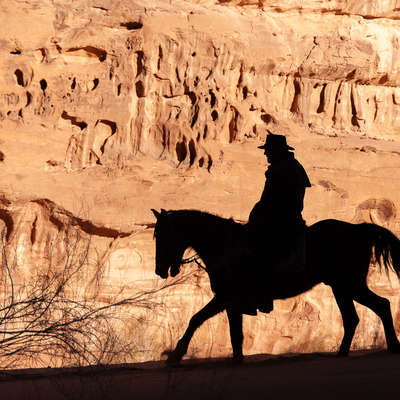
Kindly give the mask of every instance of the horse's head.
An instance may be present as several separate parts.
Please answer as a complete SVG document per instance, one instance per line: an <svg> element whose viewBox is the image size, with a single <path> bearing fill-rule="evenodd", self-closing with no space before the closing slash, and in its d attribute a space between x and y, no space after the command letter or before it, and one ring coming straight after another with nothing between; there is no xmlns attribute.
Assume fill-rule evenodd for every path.
<svg viewBox="0 0 400 400"><path fill-rule="evenodd" d="M154 231L154 235L156 242L156 274L165 280L168 276L168 272L173 277L177 275L180 271L181 262L184 252L187 247L183 237L174 220L172 212L168 212L162 209L160 213L152 208L152 211L157 220Z"/></svg>

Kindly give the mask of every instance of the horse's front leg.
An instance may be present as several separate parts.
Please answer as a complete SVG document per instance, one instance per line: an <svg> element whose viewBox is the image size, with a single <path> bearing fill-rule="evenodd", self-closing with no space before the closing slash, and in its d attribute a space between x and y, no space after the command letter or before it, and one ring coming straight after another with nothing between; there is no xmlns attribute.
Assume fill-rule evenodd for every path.
<svg viewBox="0 0 400 400"><path fill-rule="evenodd" d="M191 339L192 339L194 333L205 321L219 313L225 309L225 304L221 302L215 296L211 301L192 317L186 330L182 338L178 342L176 348L168 354L167 364L176 364L180 362L182 358L186 353Z"/></svg>
<svg viewBox="0 0 400 400"><path fill-rule="evenodd" d="M243 360L243 353L242 349L243 341L243 327L242 325L243 317L242 313L232 308L228 308L227 313L229 322L231 342L233 351L233 358L235 362L241 363Z"/></svg>

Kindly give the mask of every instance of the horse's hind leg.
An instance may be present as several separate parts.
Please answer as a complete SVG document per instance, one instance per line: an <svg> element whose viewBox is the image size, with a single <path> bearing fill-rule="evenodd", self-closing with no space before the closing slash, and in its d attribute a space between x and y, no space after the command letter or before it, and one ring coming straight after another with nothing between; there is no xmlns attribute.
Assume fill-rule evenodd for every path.
<svg viewBox="0 0 400 400"><path fill-rule="evenodd" d="M358 292L354 299L359 303L369 308L373 311L379 316L382 321L386 337L387 347L390 352L396 353L400 353L400 344L397 338L393 323L389 300L388 300L377 295L365 286L362 290Z"/></svg>
<svg viewBox="0 0 400 400"><path fill-rule="evenodd" d="M179 340L175 349L168 354L167 364L175 364L180 362L182 358L186 353L191 339L194 333L205 321L214 316L225 309L226 306L222 303L215 297L209 302L209 303L198 312L194 315L193 315L185 332L181 339Z"/></svg>
<svg viewBox="0 0 400 400"><path fill-rule="evenodd" d="M338 356L347 356L349 352L356 328L358 324L359 320L353 301L351 297L347 292L347 291L332 287L334 295L342 316L343 325L344 331L344 335L339 349Z"/></svg>
<svg viewBox="0 0 400 400"><path fill-rule="evenodd" d="M243 331L242 322L243 318L242 313L230 308L227 311L227 313L229 322L231 342L233 351L233 357L234 361L239 362L239 363L243 361L243 354L242 350L243 338Z"/></svg>

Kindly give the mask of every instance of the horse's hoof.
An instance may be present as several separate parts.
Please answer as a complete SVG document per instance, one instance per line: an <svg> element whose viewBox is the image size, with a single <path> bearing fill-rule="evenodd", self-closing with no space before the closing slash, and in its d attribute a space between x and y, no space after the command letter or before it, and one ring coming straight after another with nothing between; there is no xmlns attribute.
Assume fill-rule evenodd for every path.
<svg viewBox="0 0 400 400"><path fill-rule="evenodd" d="M181 356L176 350L172 351L165 351L161 354L167 356L166 363L169 366L178 366L182 358L182 354Z"/></svg>
<svg viewBox="0 0 400 400"><path fill-rule="evenodd" d="M397 344L389 346L388 347L388 351L394 354L400 354L400 343L397 343Z"/></svg>
<svg viewBox="0 0 400 400"><path fill-rule="evenodd" d="M341 350L340 349L336 355L336 357L340 358L347 357L349 352L350 351Z"/></svg>
<svg viewBox="0 0 400 400"><path fill-rule="evenodd" d="M243 364L244 359L243 355L239 356L233 356L232 360L234 365L239 365Z"/></svg>

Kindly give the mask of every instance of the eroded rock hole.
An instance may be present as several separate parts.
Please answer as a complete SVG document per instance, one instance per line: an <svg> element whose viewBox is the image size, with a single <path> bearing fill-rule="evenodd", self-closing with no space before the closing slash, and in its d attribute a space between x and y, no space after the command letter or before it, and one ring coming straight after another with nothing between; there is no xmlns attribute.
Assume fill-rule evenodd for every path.
<svg viewBox="0 0 400 400"><path fill-rule="evenodd" d="M159 46L158 52L158 56L157 69L160 70L161 65L161 61L163 57L163 51L161 46Z"/></svg>
<svg viewBox="0 0 400 400"><path fill-rule="evenodd" d="M211 98L210 102L210 106L213 108L215 106L216 102L216 97L212 90L210 88L209 93Z"/></svg>
<svg viewBox="0 0 400 400"><path fill-rule="evenodd" d="M145 91L144 86L142 82L143 81L137 81L135 85L137 97L139 97L140 98L145 96Z"/></svg>
<svg viewBox="0 0 400 400"><path fill-rule="evenodd" d="M187 154L186 139L187 138L182 138L184 139L180 142L177 142L176 145L176 151L177 159L179 163L183 162L186 158Z"/></svg>
<svg viewBox="0 0 400 400"><path fill-rule="evenodd" d="M41 79L39 83L40 83L40 87L43 92L45 92L45 89L46 91L48 84L47 86L47 81L45 79Z"/></svg>
<svg viewBox="0 0 400 400"><path fill-rule="evenodd" d="M129 22L121 23L120 25L121 27L125 27L128 30L137 30L142 28L144 24L138 21L131 21Z"/></svg>
<svg viewBox="0 0 400 400"><path fill-rule="evenodd" d="M211 116L214 122L215 121L218 119L218 112L215 110L214 109L211 113Z"/></svg>
<svg viewBox="0 0 400 400"><path fill-rule="evenodd" d="M32 100L32 95L28 90L26 93L26 103L25 107L27 107L31 104Z"/></svg>
<svg viewBox="0 0 400 400"><path fill-rule="evenodd" d="M31 234L30 237L31 243L33 246L36 240L37 228L37 218L36 216L32 224Z"/></svg>
<svg viewBox="0 0 400 400"><path fill-rule="evenodd" d="M213 160L212 160L211 156L208 157L207 170L210 171L213 164Z"/></svg>
<svg viewBox="0 0 400 400"><path fill-rule="evenodd" d="M121 92L121 90L122 84L120 84L122 83L118 84L117 89L117 96L120 96Z"/></svg>
<svg viewBox="0 0 400 400"><path fill-rule="evenodd" d="M101 62L105 61L107 57L107 53L105 50L101 49L91 46L84 46L86 47L81 47L71 48L65 51L68 53L85 52L88 57L93 56L97 57L100 62Z"/></svg>
<svg viewBox="0 0 400 400"><path fill-rule="evenodd" d="M116 133L117 129L117 124L113 121L108 120L104 119L102 119L98 121L110 127L111 131L111 135L114 135Z"/></svg>
<svg viewBox="0 0 400 400"><path fill-rule="evenodd" d="M25 87L24 76L23 78L23 73L20 69L16 69L14 73L16 77L18 85Z"/></svg>
<svg viewBox="0 0 400 400"><path fill-rule="evenodd" d="M242 89L243 100L244 98L245 100L248 96L248 90L246 86L245 85Z"/></svg>
<svg viewBox="0 0 400 400"><path fill-rule="evenodd" d="M96 154L92 151L90 151L89 156L89 164L93 164L93 162L98 165L102 165L101 161L97 154ZM105 151L101 151L102 155L104 152Z"/></svg>
<svg viewBox="0 0 400 400"><path fill-rule="evenodd" d="M165 126L163 124L162 129L162 147L165 149L167 146L167 135Z"/></svg>
<svg viewBox="0 0 400 400"><path fill-rule="evenodd" d="M325 92L327 84L325 82L322 86L322 88L320 94L320 98L319 105L317 111L317 113L321 113L324 112L325 108Z"/></svg>
<svg viewBox="0 0 400 400"><path fill-rule="evenodd" d="M15 225L14 224L14 220L10 212L4 209L0 209L0 219L5 223L6 231L6 235L5 239L7 244L10 239L12 233L13 233ZM3 154L0 151L1 155Z"/></svg>
<svg viewBox="0 0 400 400"><path fill-rule="evenodd" d="M349 80L355 79L354 78L355 76L357 71L356 70L355 68L354 70L353 70L349 73L346 75L346 79Z"/></svg>
<svg viewBox="0 0 400 400"><path fill-rule="evenodd" d="M76 78L74 77L72 82L71 84L71 88L73 91L76 87Z"/></svg>
<svg viewBox="0 0 400 400"><path fill-rule="evenodd" d="M389 81L389 77L387 73L386 73L379 79L378 83L383 85L384 84L388 82Z"/></svg>
<svg viewBox="0 0 400 400"><path fill-rule="evenodd" d="M193 139L191 139L188 146L189 148L189 164L191 167L194 163L197 155L195 143Z"/></svg>
<svg viewBox="0 0 400 400"><path fill-rule="evenodd" d="M99 83L99 79L97 78L96 77L93 81L93 85L92 90L94 90L98 87Z"/></svg>
<svg viewBox="0 0 400 400"><path fill-rule="evenodd" d="M353 92L353 90L351 90L350 98L351 102L352 117L351 120L352 125L358 128L360 128L360 126L357 117L357 111L355 105L354 97Z"/></svg>
<svg viewBox="0 0 400 400"><path fill-rule="evenodd" d="M196 103L197 99L197 97L195 93L191 91L187 92L186 94L190 99L193 106Z"/></svg>
<svg viewBox="0 0 400 400"><path fill-rule="evenodd" d="M105 148L106 145L110 137L116 133L117 129L117 124L113 121L102 119L103 120L99 120L98 123L101 123L109 127L111 131L111 135L107 138L104 141L100 148L101 155L102 154L104 154ZM98 163L97 160L96 163Z"/></svg>
<svg viewBox="0 0 400 400"><path fill-rule="evenodd" d="M265 113L260 116L260 117L263 122L267 124L271 122L276 122L276 121L273 116L267 113Z"/></svg>
<svg viewBox="0 0 400 400"><path fill-rule="evenodd" d="M231 143L235 141L237 137L237 121L239 116L239 112L234 107L230 107L233 112L233 114L231 120L229 124L229 143Z"/></svg>
<svg viewBox="0 0 400 400"><path fill-rule="evenodd" d="M72 116L71 116L65 111L64 110L61 116L63 119L68 120L70 121L72 125L77 126L82 130L84 130L86 127L87 129L87 123L83 121L78 119L78 117Z"/></svg>
<svg viewBox="0 0 400 400"><path fill-rule="evenodd" d="M292 103L290 110L293 113L298 113L299 111L299 99L301 92L301 88L299 82L296 80L294 80L294 89L295 91Z"/></svg>
<svg viewBox="0 0 400 400"><path fill-rule="evenodd" d="M98 6L92 6L93 9L96 9L107 12L108 11L110 10L104 7Z"/></svg>
<svg viewBox="0 0 400 400"><path fill-rule="evenodd" d="M144 52L142 51L137 51L136 54L136 66L137 70L136 77L141 74L144 69Z"/></svg>
<svg viewBox="0 0 400 400"><path fill-rule="evenodd" d="M197 121L199 112L199 108L198 105L195 105L194 113L192 119L191 124L191 128L193 128L193 127Z"/></svg>
<svg viewBox="0 0 400 400"><path fill-rule="evenodd" d="M176 76L179 83L181 82L181 81L178 68L176 66L175 70Z"/></svg>
<svg viewBox="0 0 400 400"><path fill-rule="evenodd" d="M22 51L18 49L14 49L16 50L10 51L10 54L14 55L18 55L22 54Z"/></svg>

